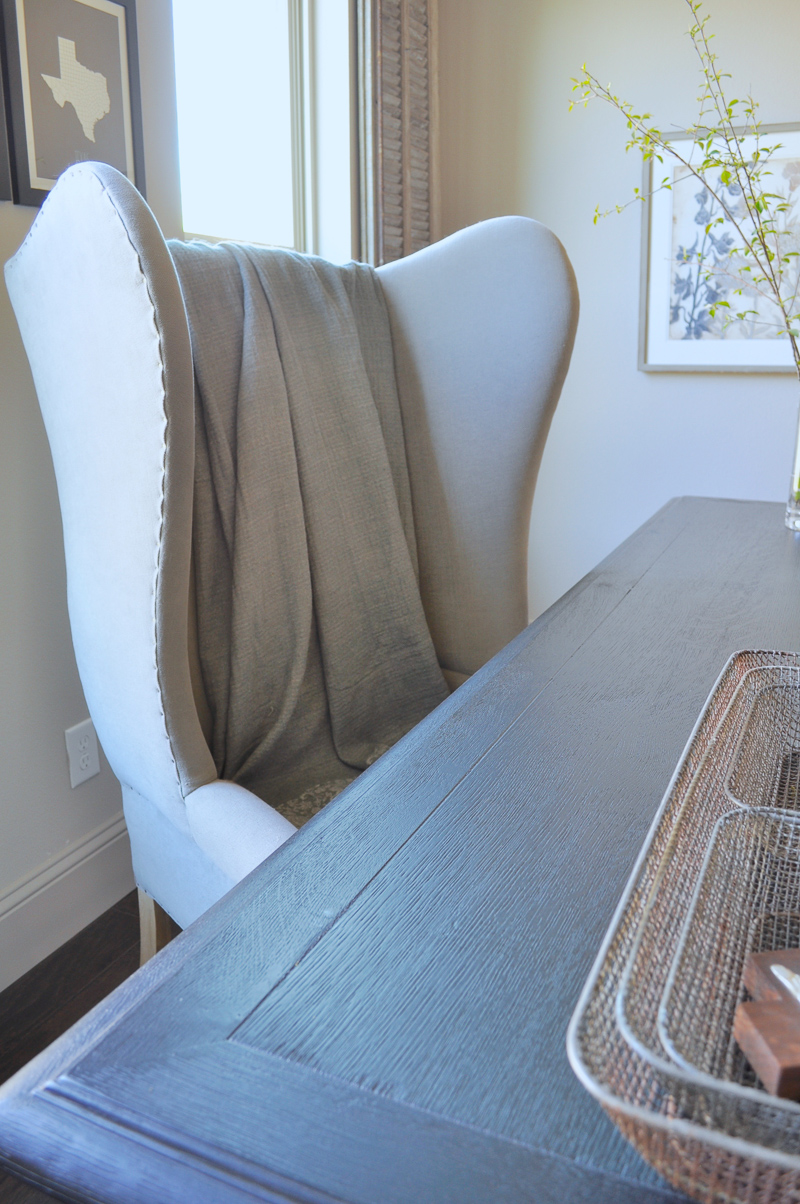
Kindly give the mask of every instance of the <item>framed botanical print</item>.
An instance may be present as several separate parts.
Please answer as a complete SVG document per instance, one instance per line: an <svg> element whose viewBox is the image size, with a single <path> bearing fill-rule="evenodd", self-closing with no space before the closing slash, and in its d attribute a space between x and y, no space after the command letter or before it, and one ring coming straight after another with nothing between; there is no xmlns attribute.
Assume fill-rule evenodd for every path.
<svg viewBox="0 0 800 1204"><path fill-rule="evenodd" d="M647 371L781 373L795 372L791 350L775 300L755 283L746 258L741 254L742 232L747 233L748 220L738 184L733 178L709 180L710 191L680 163L646 163L643 195L647 196L643 224L642 275L639 367ZM795 311L800 293L800 126L782 125L761 128L761 143L776 147L760 183L775 197L780 250L787 263L782 291ZM741 138L743 154L752 153L755 144L752 136ZM677 149L682 138L673 138Z"/></svg>
<svg viewBox="0 0 800 1204"><path fill-rule="evenodd" d="M39 206L63 170L79 161L98 160L115 166L144 192L144 176L135 14L135 0L2 0L11 170L15 202Z"/></svg>

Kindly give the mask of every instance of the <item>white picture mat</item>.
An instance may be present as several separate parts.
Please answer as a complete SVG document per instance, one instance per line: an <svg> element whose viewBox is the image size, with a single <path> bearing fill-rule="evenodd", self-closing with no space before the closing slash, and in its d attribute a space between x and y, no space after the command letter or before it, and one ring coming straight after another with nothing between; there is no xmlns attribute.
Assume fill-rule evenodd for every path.
<svg viewBox="0 0 800 1204"><path fill-rule="evenodd" d="M789 341L785 338L740 338L736 337L676 339L669 336L673 273L675 269L673 241L673 193L671 189L660 189L651 196L648 205L646 273L646 324L642 367L649 369L715 370L793 372L794 368ZM761 139L762 145L782 144L774 159L800 158L800 129L771 130L765 126ZM678 165L665 159L664 163L652 163L647 177L657 185L666 175L672 183ZM743 140L743 149L747 152L754 142L752 138ZM732 298L732 304L741 301L743 308L747 306L746 298ZM762 177L762 189L771 190L768 179ZM691 145L688 139L685 144L687 153ZM680 141L676 139L676 148L680 149Z"/></svg>

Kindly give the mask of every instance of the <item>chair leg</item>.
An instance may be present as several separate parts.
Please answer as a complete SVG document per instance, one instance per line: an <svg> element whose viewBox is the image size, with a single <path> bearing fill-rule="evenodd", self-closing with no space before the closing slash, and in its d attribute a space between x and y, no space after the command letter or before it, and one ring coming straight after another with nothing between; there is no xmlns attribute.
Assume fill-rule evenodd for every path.
<svg viewBox="0 0 800 1204"><path fill-rule="evenodd" d="M138 895L140 926L140 967L144 964L175 937L182 930L156 901L139 888Z"/></svg>

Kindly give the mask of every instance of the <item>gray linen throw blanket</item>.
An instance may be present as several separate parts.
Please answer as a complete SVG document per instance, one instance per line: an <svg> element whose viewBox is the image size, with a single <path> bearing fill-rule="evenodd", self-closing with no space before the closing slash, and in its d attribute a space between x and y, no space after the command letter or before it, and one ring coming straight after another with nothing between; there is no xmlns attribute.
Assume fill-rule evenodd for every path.
<svg viewBox="0 0 800 1204"><path fill-rule="evenodd" d="M388 316L378 277L367 265L336 266L299 254L235 245L169 243L185 297L191 334L196 385L196 452L193 551L199 664L209 712L204 727L220 777L242 784L298 824L305 821L447 696L420 600L412 507Z"/></svg>

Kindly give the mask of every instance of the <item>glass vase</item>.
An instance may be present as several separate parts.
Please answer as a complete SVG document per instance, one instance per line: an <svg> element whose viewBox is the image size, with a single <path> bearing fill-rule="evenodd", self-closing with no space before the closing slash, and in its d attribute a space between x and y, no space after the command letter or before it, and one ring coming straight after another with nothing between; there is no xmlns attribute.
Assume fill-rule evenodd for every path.
<svg viewBox="0 0 800 1204"><path fill-rule="evenodd" d="M795 531L800 531L800 414L798 420L798 426L793 454L791 481L785 519L786 526Z"/></svg>

